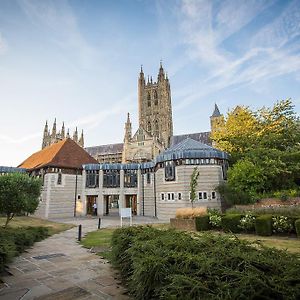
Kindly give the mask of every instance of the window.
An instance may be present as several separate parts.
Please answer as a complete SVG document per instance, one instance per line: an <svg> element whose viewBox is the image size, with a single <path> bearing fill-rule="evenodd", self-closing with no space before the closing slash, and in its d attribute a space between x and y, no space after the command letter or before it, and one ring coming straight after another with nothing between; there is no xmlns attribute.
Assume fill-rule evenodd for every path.
<svg viewBox="0 0 300 300"><path fill-rule="evenodd" d="M212 198L212 199L216 199L216 192L214 191L213 190L211 194Z"/></svg>
<svg viewBox="0 0 300 300"><path fill-rule="evenodd" d="M174 197L174 193L171 193L171 200L172 200L176 199Z"/></svg>
<svg viewBox="0 0 300 300"><path fill-rule="evenodd" d="M159 136L159 127L157 119L155 122L155 134L158 138Z"/></svg>
<svg viewBox="0 0 300 300"><path fill-rule="evenodd" d="M178 193L178 200L181 200L182 198L182 197L181 193Z"/></svg>
<svg viewBox="0 0 300 300"><path fill-rule="evenodd" d="M150 184L151 182L151 174L149 171L147 174L147 178L146 176L147 180L147 184Z"/></svg>
<svg viewBox="0 0 300 300"><path fill-rule="evenodd" d="M147 102L149 108L151 105L151 96L149 91L147 97Z"/></svg>
<svg viewBox="0 0 300 300"><path fill-rule="evenodd" d="M206 201L207 197L207 192L203 192L203 199L205 199Z"/></svg>
<svg viewBox="0 0 300 300"><path fill-rule="evenodd" d="M165 196L164 198L164 193L162 193L161 196L161 200L164 200Z"/></svg>
<svg viewBox="0 0 300 300"><path fill-rule="evenodd" d="M99 187L99 171L93 170L90 170L86 171L86 187L88 188L92 188Z"/></svg>
<svg viewBox="0 0 300 300"><path fill-rule="evenodd" d="M62 183L62 174L60 173L58 173L57 181L57 185L61 185Z"/></svg>
<svg viewBox="0 0 300 300"><path fill-rule="evenodd" d="M120 187L120 174L119 170L104 170L103 175L103 187Z"/></svg>
<svg viewBox="0 0 300 300"><path fill-rule="evenodd" d="M137 187L137 171L135 170L125 170L124 173L124 187Z"/></svg>
<svg viewBox="0 0 300 300"><path fill-rule="evenodd" d="M203 198L202 192L199 192L198 195L198 200L202 200Z"/></svg>
<svg viewBox="0 0 300 300"><path fill-rule="evenodd" d="M169 193L166 195L168 196L168 200L171 200L171 194Z"/></svg>
<svg viewBox="0 0 300 300"><path fill-rule="evenodd" d="M147 125L147 130L150 134L151 133L151 129L152 131L150 120Z"/></svg>
<svg viewBox="0 0 300 300"><path fill-rule="evenodd" d="M174 161L168 161L166 162L165 163L165 180L168 181L175 181L175 165Z"/></svg>
<svg viewBox="0 0 300 300"><path fill-rule="evenodd" d="M158 105L158 97L156 89L154 92L154 104L157 105Z"/></svg>

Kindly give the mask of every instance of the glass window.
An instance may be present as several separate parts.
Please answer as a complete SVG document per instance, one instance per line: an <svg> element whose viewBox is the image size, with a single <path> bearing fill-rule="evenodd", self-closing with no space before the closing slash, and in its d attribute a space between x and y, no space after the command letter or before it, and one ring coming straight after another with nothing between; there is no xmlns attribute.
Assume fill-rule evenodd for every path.
<svg viewBox="0 0 300 300"><path fill-rule="evenodd" d="M178 200L181 200L181 193L178 193Z"/></svg>
<svg viewBox="0 0 300 300"><path fill-rule="evenodd" d="M164 193L162 193L161 196L161 200L164 200Z"/></svg>
<svg viewBox="0 0 300 300"><path fill-rule="evenodd" d="M149 171L147 174L147 184L150 184L151 182L151 174Z"/></svg>
<svg viewBox="0 0 300 300"><path fill-rule="evenodd" d="M199 192L198 195L198 200L202 200L203 198L202 192Z"/></svg>
<svg viewBox="0 0 300 300"><path fill-rule="evenodd" d="M103 175L103 187L120 187L120 174L119 170L104 170Z"/></svg>
<svg viewBox="0 0 300 300"><path fill-rule="evenodd" d="M137 170L125 170L124 173L124 187L137 187Z"/></svg>
<svg viewBox="0 0 300 300"><path fill-rule="evenodd" d="M60 173L58 173L57 181L57 185L61 185L62 183L62 174Z"/></svg>
<svg viewBox="0 0 300 300"><path fill-rule="evenodd" d="M90 171L86 171L86 187L91 188L99 187L99 171L93 170L88 170Z"/></svg>
<svg viewBox="0 0 300 300"><path fill-rule="evenodd" d="M212 199L215 199L216 197L216 192L214 191L212 191L211 196L212 194Z"/></svg>
<svg viewBox="0 0 300 300"><path fill-rule="evenodd" d="M165 163L165 180L168 181L175 181L175 165L174 161L168 161L166 162Z"/></svg>
<svg viewBox="0 0 300 300"><path fill-rule="evenodd" d="M171 199L174 200L175 199L174 194L175 193L171 193Z"/></svg>
<svg viewBox="0 0 300 300"><path fill-rule="evenodd" d="M207 192L203 192L203 199L207 199Z"/></svg>

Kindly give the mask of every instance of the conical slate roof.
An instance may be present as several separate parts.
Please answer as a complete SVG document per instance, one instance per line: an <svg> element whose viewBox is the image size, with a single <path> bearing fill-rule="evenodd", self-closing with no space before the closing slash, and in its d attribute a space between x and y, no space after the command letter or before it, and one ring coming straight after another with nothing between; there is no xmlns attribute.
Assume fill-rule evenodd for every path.
<svg viewBox="0 0 300 300"><path fill-rule="evenodd" d="M166 150L156 158L155 162L161 162L165 161L178 159L195 158L211 158L228 159L228 154L224 152L214 148L210 146L194 140L190 138L188 138L171 147Z"/></svg>
<svg viewBox="0 0 300 300"><path fill-rule="evenodd" d="M221 115L218 107L216 103L215 106L214 111L211 117L220 117Z"/></svg>

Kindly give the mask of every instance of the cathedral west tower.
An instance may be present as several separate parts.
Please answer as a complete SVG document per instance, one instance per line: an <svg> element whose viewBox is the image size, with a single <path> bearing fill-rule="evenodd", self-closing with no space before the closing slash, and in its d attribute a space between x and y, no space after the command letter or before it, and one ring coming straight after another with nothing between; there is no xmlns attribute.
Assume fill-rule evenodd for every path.
<svg viewBox="0 0 300 300"><path fill-rule="evenodd" d="M142 67L141 69L138 82L138 93L139 115L139 127L144 129L154 137L158 139L165 148L170 147L170 140L173 134L172 110L170 85L168 77L165 73L161 62L156 82L148 78L146 83Z"/></svg>

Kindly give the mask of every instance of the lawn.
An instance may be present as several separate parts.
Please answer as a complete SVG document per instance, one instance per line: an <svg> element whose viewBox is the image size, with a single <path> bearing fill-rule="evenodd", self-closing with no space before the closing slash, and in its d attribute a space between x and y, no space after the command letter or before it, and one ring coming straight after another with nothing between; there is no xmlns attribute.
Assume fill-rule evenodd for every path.
<svg viewBox="0 0 300 300"><path fill-rule="evenodd" d="M263 245L269 247L273 247L282 250L286 250L292 253L296 253L300 254L300 240L296 238L282 237L263 237L254 235L246 234L236 234L237 238L244 239L251 241L259 241ZM89 248L94 248L94 251L98 253L101 257L109 258L110 244L112 234L115 229L109 228L105 228L107 229L102 229L89 233L83 238L82 243L83 246ZM158 224L153 227L167 229L170 227L166 225L160 225ZM214 234L218 234L221 232L209 231Z"/></svg>
<svg viewBox="0 0 300 300"><path fill-rule="evenodd" d="M21 227L34 226L32 227L39 226L48 227L49 229L49 234L52 235L69 229L75 226L76 225L69 224L59 223L46 220L27 216L17 216L12 219L8 225L8 226L14 228ZM5 223L6 219L5 217L0 217L0 224L1 228Z"/></svg>

